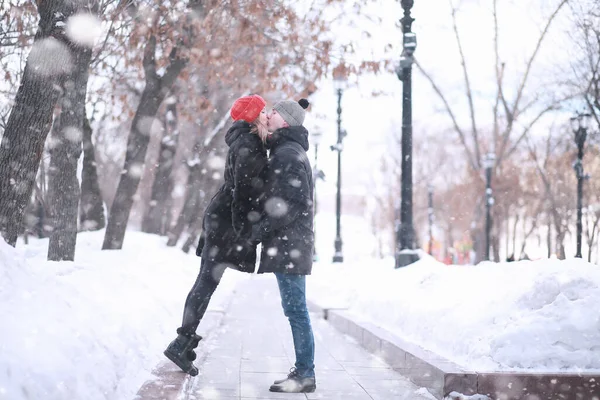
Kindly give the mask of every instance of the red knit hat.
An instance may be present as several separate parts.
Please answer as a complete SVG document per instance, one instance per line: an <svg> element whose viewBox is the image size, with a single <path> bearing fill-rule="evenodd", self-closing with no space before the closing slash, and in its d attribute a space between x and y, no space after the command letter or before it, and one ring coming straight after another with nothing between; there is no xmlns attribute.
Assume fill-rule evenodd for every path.
<svg viewBox="0 0 600 400"><path fill-rule="evenodd" d="M252 122L256 120L266 105L266 101L262 97L258 95L251 95L242 97L236 100L232 106L230 114L234 121L243 120L247 122Z"/></svg>

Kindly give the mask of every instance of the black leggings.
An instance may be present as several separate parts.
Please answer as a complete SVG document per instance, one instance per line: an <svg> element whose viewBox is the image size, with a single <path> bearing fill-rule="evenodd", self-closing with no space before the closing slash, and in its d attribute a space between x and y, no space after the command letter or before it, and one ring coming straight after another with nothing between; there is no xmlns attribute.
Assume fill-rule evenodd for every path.
<svg viewBox="0 0 600 400"><path fill-rule="evenodd" d="M184 334L195 334L197 328L207 309L209 302L221 279L226 268L227 268L225 263L218 264L208 258L203 257L201 263L201 267L197 278L192 288L187 297L184 308L182 327L177 331Z"/></svg>

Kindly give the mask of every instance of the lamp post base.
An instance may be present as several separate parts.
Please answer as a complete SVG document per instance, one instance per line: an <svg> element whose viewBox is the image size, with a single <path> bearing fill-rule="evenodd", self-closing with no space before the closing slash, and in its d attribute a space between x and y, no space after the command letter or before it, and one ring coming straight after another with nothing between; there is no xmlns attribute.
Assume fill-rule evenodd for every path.
<svg viewBox="0 0 600 400"><path fill-rule="evenodd" d="M407 266L414 263L420 259L417 250L403 250L396 255L395 269Z"/></svg>
<svg viewBox="0 0 600 400"><path fill-rule="evenodd" d="M338 233L336 237L334 245L335 251L333 258L333 262L336 263L345 261L344 260L342 250L342 242L341 238Z"/></svg>

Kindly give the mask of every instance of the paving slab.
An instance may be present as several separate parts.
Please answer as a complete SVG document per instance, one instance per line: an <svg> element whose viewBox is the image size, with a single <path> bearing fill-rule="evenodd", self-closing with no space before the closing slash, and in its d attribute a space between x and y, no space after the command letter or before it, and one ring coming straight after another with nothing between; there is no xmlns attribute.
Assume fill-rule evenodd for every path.
<svg viewBox="0 0 600 400"><path fill-rule="evenodd" d="M267 390L274 380L284 378L295 361L292 338L289 324L282 310L275 277L270 275L254 276L239 283L229 308L224 315L220 328L201 343L207 353L200 363L196 363L200 371L197 377L189 378L189 383L183 386L177 400L223 400L294 399L315 400L319 399L376 400L396 399L401 400L432 400L432 396L416 392L421 389L378 358L362 348L360 344L333 328L319 314L311 314L315 340L315 356L317 387L316 393L304 394L292 394L272 393Z"/></svg>

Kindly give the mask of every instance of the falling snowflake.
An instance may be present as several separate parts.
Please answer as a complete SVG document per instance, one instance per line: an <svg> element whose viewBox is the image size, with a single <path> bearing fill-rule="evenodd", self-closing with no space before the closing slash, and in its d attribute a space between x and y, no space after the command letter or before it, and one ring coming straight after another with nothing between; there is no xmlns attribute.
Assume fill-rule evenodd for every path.
<svg viewBox="0 0 600 400"><path fill-rule="evenodd" d="M212 258L216 257L219 252L219 248L216 246L212 246L208 254L210 258Z"/></svg>
<svg viewBox="0 0 600 400"><path fill-rule="evenodd" d="M272 197L266 201L264 207L266 212L269 216L276 217L281 217L287 214L288 210L288 206L286 202L282 199L278 197Z"/></svg>
<svg viewBox="0 0 600 400"><path fill-rule="evenodd" d="M64 138L68 140L75 143L81 142L82 138L82 131L75 127L69 126L71 127L66 127L64 130Z"/></svg>
<svg viewBox="0 0 600 400"><path fill-rule="evenodd" d="M259 221L261 217L260 213L256 211L250 211L247 216L248 221L252 222L253 223Z"/></svg>
<svg viewBox="0 0 600 400"><path fill-rule="evenodd" d="M96 41L100 36L102 32L102 25L100 20L96 17L87 13L80 13L72 16L67 20L65 32L71 41L82 46L93 47Z"/></svg>
<svg viewBox="0 0 600 400"><path fill-rule="evenodd" d="M69 73L73 68L72 58L69 50L67 46L56 39L50 38L40 40L34 43L28 58L28 63L33 73L45 77L65 74Z"/></svg>
<svg viewBox="0 0 600 400"><path fill-rule="evenodd" d="M129 175L130 176L134 178L141 178L141 177L143 173L143 164L139 163L135 163L130 166L128 173Z"/></svg>
<svg viewBox="0 0 600 400"><path fill-rule="evenodd" d="M223 169L225 165L225 159L222 157L215 155L211 155L207 160L207 162L208 166L212 169Z"/></svg>
<svg viewBox="0 0 600 400"><path fill-rule="evenodd" d="M297 188L301 187L302 184L300 180L295 178L290 180L289 179L289 184L294 187Z"/></svg>
<svg viewBox="0 0 600 400"><path fill-rule="evenodd" d="M137 129L142 135L149 136L162 130L162 127L160 123L156 118L150 117L141 117L136 125Z"/></svg>

